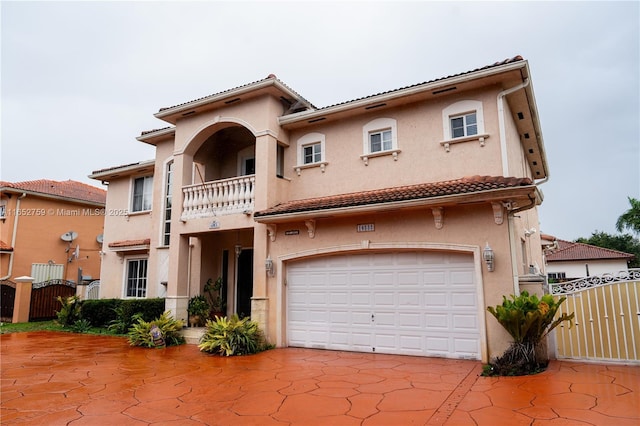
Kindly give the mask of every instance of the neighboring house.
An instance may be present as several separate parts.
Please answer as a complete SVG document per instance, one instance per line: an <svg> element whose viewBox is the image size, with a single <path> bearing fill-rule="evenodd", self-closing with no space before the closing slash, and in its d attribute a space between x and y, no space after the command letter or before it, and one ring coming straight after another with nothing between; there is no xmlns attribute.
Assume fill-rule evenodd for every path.
<svg viewBox="0 0 640 426"><path fill-rule="evenodd" d="M166 307L178 318L185 320L188 297L201 293L207 280L222 278L228 314L251 315L275 345L489 360L503 352L510 338L485 307L501 303L503 295L518 293L521 283L543 285L545 273L531 265L544 265L539 234L526 231L539 226L537 208L543 199L537 185L548 179L548 169L528 63L519 56L475 70L318 109L274 76L161 110L154 115L172 126L141 133L138 140L156 147L154 160L95 171L90 177L109 183L102 274L102 297L166 297Z"/></svg>
<svg viewBox="0 0 640 426"><path fill-rule="evenodd" d="M32 181L18 182L10 182L0 181L0 279L12 281L21 276L33 276L35 283L55 279L62 279L75 282L99 279L101 263L101 245L98 241L103 232L104 212L106 193L103 189L75 181L57 181L41 179Z"/></svg>
<svg viewBox="0 0 640 426"><path fill-rule="evenodd" d="M636 256L631 254L587 244L567 241L543 234L542 243L545 248L546 268L547 275L550 280L570 280L609 273L615 273L628 270L628 262Z"/></svg>

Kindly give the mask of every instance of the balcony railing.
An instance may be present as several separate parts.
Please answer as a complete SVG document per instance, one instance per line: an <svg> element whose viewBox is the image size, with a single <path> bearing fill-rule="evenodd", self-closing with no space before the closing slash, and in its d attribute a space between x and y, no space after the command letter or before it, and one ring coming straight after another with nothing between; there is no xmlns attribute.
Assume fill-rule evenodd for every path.
<svg viewBox="0 0 640 426"><path fill-rule="evenodd" d="M183 186L183 209L181 217L182 220L240 213L252 212L254 207L255 174L193 185Z"/></svg>

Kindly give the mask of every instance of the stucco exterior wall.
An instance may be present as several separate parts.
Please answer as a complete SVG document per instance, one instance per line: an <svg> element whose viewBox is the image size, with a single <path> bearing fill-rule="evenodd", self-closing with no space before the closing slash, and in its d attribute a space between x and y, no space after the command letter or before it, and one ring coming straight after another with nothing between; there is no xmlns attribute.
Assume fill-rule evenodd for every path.
<svg viewBox="0 0 640 426"><path fill-rule="evenodd" d="M567 279L587 277L587 267L588 269L588 275L591 276L601 275L607 273L615 273L629 269L627 263L624 259L615 259L611 260L594 260L572 261L560 261L548 262L546 273L558 273L565 272Z"/></svg>
<svg viewBox="0 0 640 426"><path fill-rule="evenodd" d="M13 194L10 199L3 193L3 198L7 200L5 221L0 221L0 232L3 241L9 245L13 244L14 254L12 269L9 271L10 254L3 254L1 277L9 275L8 279L31 275L33 263L47 263L51 261L56 264L64 265L63 279L77 281L80 267L84 276L89 276L97 280L100 276L100 255L101 247L95 238L103 232L104 211L101 206L75 203L59 199L50 199L28 194L18 202L19 194ZM63 241L60 236L69 231L75 231L79 236L71 243ZM79 245L78 259L73 254ZM16 215L17 205L23 214ZM16 233L14 239L14 226L17 220Z"/></svg>

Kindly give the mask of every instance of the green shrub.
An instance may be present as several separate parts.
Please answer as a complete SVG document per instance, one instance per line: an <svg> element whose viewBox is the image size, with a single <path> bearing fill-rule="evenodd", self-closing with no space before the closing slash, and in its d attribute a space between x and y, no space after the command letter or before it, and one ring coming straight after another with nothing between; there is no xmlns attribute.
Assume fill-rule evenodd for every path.
<svg viewBox="0 0 640 426"><path fill-rule="evenodd" d="M173 319L168 311L161 314L160 317L148 322L140 318L133 324L128 333L128 340L131 346L158 347L157 338L155 342L152 333L152 329L155 325L159 330L166 346L182 345L185 341L180 332L183 326L182 321Z"/></svg>
<svg viewBox="0 0 640 426"><path fill-rule="evenodd" d="M59 323L64 327L70 326L74 323L80 319L81 311L81 306L79 302L79 297L75 295L68 297L64 298L60 296L57 297L57 300L61 303L61 307L60 311L57 311L56 314Z"/></svg>
<svg viewBox="0 0 640 426"><path fill-rule="evenodd" d="M82 318L88 320L93 325L97 327L105 327L111 323L116 317L115 308L123 301L120 299L94 299L92 300L84 300L82 303Z"/></svg>
<svg viewBox="0 0 640 426"><path fill-rule="evenodd" d="M227 356L247 354L252 354L264 349L262 335L256 322L251 321L249 317L241 319L235 314L230 319L226 317L220 317L216 316L215 320L207 320L205 333L201 338L198 346L201 351L211 353L217 353Z"/></svg>
<svg viewBox="0 0 640 426"><path fill-rule="evenodd" d="M510 300L503 296L503 303L494 307L488 307L487 309L507 331L514 338L512 343L503 356L494 360L491 370L492 374L503 375L515 375L528 374L540 371L546 367L548 360L546 354L546 348L543 342L547 334L563 322L568 321L570 327L575 314L563 313L559 318L554 319L557 311L566 298L562 297L556 302L551 295L547 294L540 299L535 295L529 295L527 291L523 291L518 297L512 295Z"/></svg>
<svg viewBox="0 0 640 426"><path fill-rule="evenodd" d="M91 324L88 320L84 319L81 319L74 322L71 328L74 333L85 333L89 332L91 328Z"/></svg>
<svg viewBox="0 0 640 426"><path fill-rule="evenodd" d="M108 299L86 300L82 302L82 318L87 320L93 325L97 327L111 327L111 331L124 334L135 321L134 315L138 314L137 318L142 318L148 322L160 316L164 311L165 300L161 298L155 298L153 299Z"/></svg>

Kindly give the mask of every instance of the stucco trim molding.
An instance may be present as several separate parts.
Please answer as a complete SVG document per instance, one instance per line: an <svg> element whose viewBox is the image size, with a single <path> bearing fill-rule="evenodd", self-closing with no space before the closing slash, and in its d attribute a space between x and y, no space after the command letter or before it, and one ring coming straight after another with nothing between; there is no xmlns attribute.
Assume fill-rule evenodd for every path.
<svg viewBox="0 0 640 426"><path fill-rule="evenodd" d="M208 128L221 123L231 123L240 125L250 131L256 138L259 136L270 135L277 139L277 135L275 135L269 130L258 131L248 122L239 118L226 116L221 116L219 115L204 123L191 133L187 139L187 141L181 149L174 151L173 156L184 154L197 137L199 135Z"/></svg>

